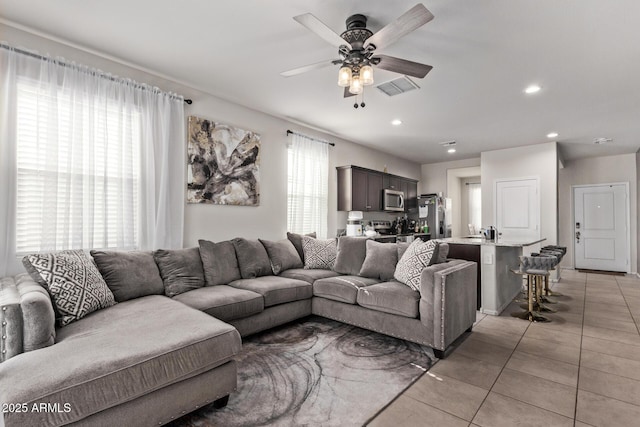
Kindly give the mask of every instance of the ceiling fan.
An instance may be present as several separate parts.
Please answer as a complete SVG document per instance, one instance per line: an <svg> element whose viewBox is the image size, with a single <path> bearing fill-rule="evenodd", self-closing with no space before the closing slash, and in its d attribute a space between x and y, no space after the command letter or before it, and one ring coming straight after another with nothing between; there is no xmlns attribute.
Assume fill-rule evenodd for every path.
<svg viewBox="0 0 640 427"><path fill-rule="evenodd" d="M309 12L292 18L326 41L338 48L339 59L328 60L282 72L282 76L289 77L333 65L341 64L338 77L338 85L344 88L344 97L362 95L365 86L373 84L373 67L418 78L424 78L432 66L386 55L376 54L376 50L380 50L392 44L402 37L432 20L435 16L422 4L418 4L374 34L371 30L366 28L367 17L361 14L354 14L346 19L346 31L339 35ZM357 101L353 108L358 108ZM364 101L359 106L364 107Z"/></svg>

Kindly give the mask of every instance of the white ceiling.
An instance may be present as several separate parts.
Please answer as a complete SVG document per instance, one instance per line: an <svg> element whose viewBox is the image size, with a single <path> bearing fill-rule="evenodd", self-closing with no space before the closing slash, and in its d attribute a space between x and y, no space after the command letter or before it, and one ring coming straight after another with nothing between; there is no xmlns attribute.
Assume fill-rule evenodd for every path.
<svg viewBox="0 0 640 427"><path fill-rule="evenodd" d="M640 0L424 0L424 4L435 16L434 20L380 52L434 66L425 79L415 80L422 89L390 98L374 89L365 91L366 108L353 109L353 97L345 100L337 83L337 65L289 78L280 77L281 71L337 57L336 49L294 21L292 17L309 11L339 34L345 29L345 18L359 12L369 17L368 27L375 32L413 6L417 0L225 0L207 1L185 0L112 0L105 2L78 0L0 0L0 17L13 22L153 70L220 97L277 116L324 130L334 135L422 163L477 157L481 151L547 142L546 134L556 130L564 159L637 152L640 141ZM438 142L457 140L457 153L448 155ZM375 70L376 84L399 76L386 71ZM544 87L538 94L526 96L522 89L532 82ZM592 141L599 136L613 138L614 142L597 147ZM397 128L389 123L396 117L404 122Z"/></svg>

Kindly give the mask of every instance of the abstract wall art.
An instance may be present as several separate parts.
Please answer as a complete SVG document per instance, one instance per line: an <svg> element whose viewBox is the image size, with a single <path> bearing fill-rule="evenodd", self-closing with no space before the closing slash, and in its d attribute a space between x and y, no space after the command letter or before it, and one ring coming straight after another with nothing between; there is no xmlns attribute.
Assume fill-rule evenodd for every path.
<svg viewBox="0 0 640 427"><path fill-rule="evenodd" d="M258 206L260 201L260 185L259 174L260 152L260 135L256 133L225 124L190 116L188 123L188 164L187 203L202 203L226 205Z"/></svg>

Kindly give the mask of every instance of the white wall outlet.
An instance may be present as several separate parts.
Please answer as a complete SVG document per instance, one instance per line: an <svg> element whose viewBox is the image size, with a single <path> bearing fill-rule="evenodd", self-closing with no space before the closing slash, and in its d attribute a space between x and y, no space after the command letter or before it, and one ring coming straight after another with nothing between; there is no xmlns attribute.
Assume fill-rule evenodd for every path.
<svg viewBox="0 0 640 427"><path fill-rule="evenodd" d="M487 265L493 264L493 254L489 253L485 254L484 255L484 264L489 264Z"/></svg>

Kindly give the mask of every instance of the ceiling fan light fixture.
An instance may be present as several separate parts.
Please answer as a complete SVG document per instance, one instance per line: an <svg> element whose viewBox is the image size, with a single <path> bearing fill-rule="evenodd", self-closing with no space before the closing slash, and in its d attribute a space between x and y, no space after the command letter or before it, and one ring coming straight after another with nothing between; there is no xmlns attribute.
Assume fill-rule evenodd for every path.
<svg viewBox="0 0 640 427"><path fill-rule="evenodd" d="M373 73L373 69L370 65L366 65L360 68L360 77L363 85L368 86L368 85L372 85L374 82Z"/></svg>
<svg viewBox="0 0 640 427"><path fill-rule="evenodd" d="M352 72L351 68L347 66L344 66L340 68L339 72L338 81L338 85L341 87L346 87L350 86L352 78Z"/></svg>
<svg viewBox="0 0 640 427"><path fill-rule="evenodd" d="M362 93L363 89L363 85L360 76L357 74L355 74L352 79L349 88L349 92L355 95Z"/></svg>

